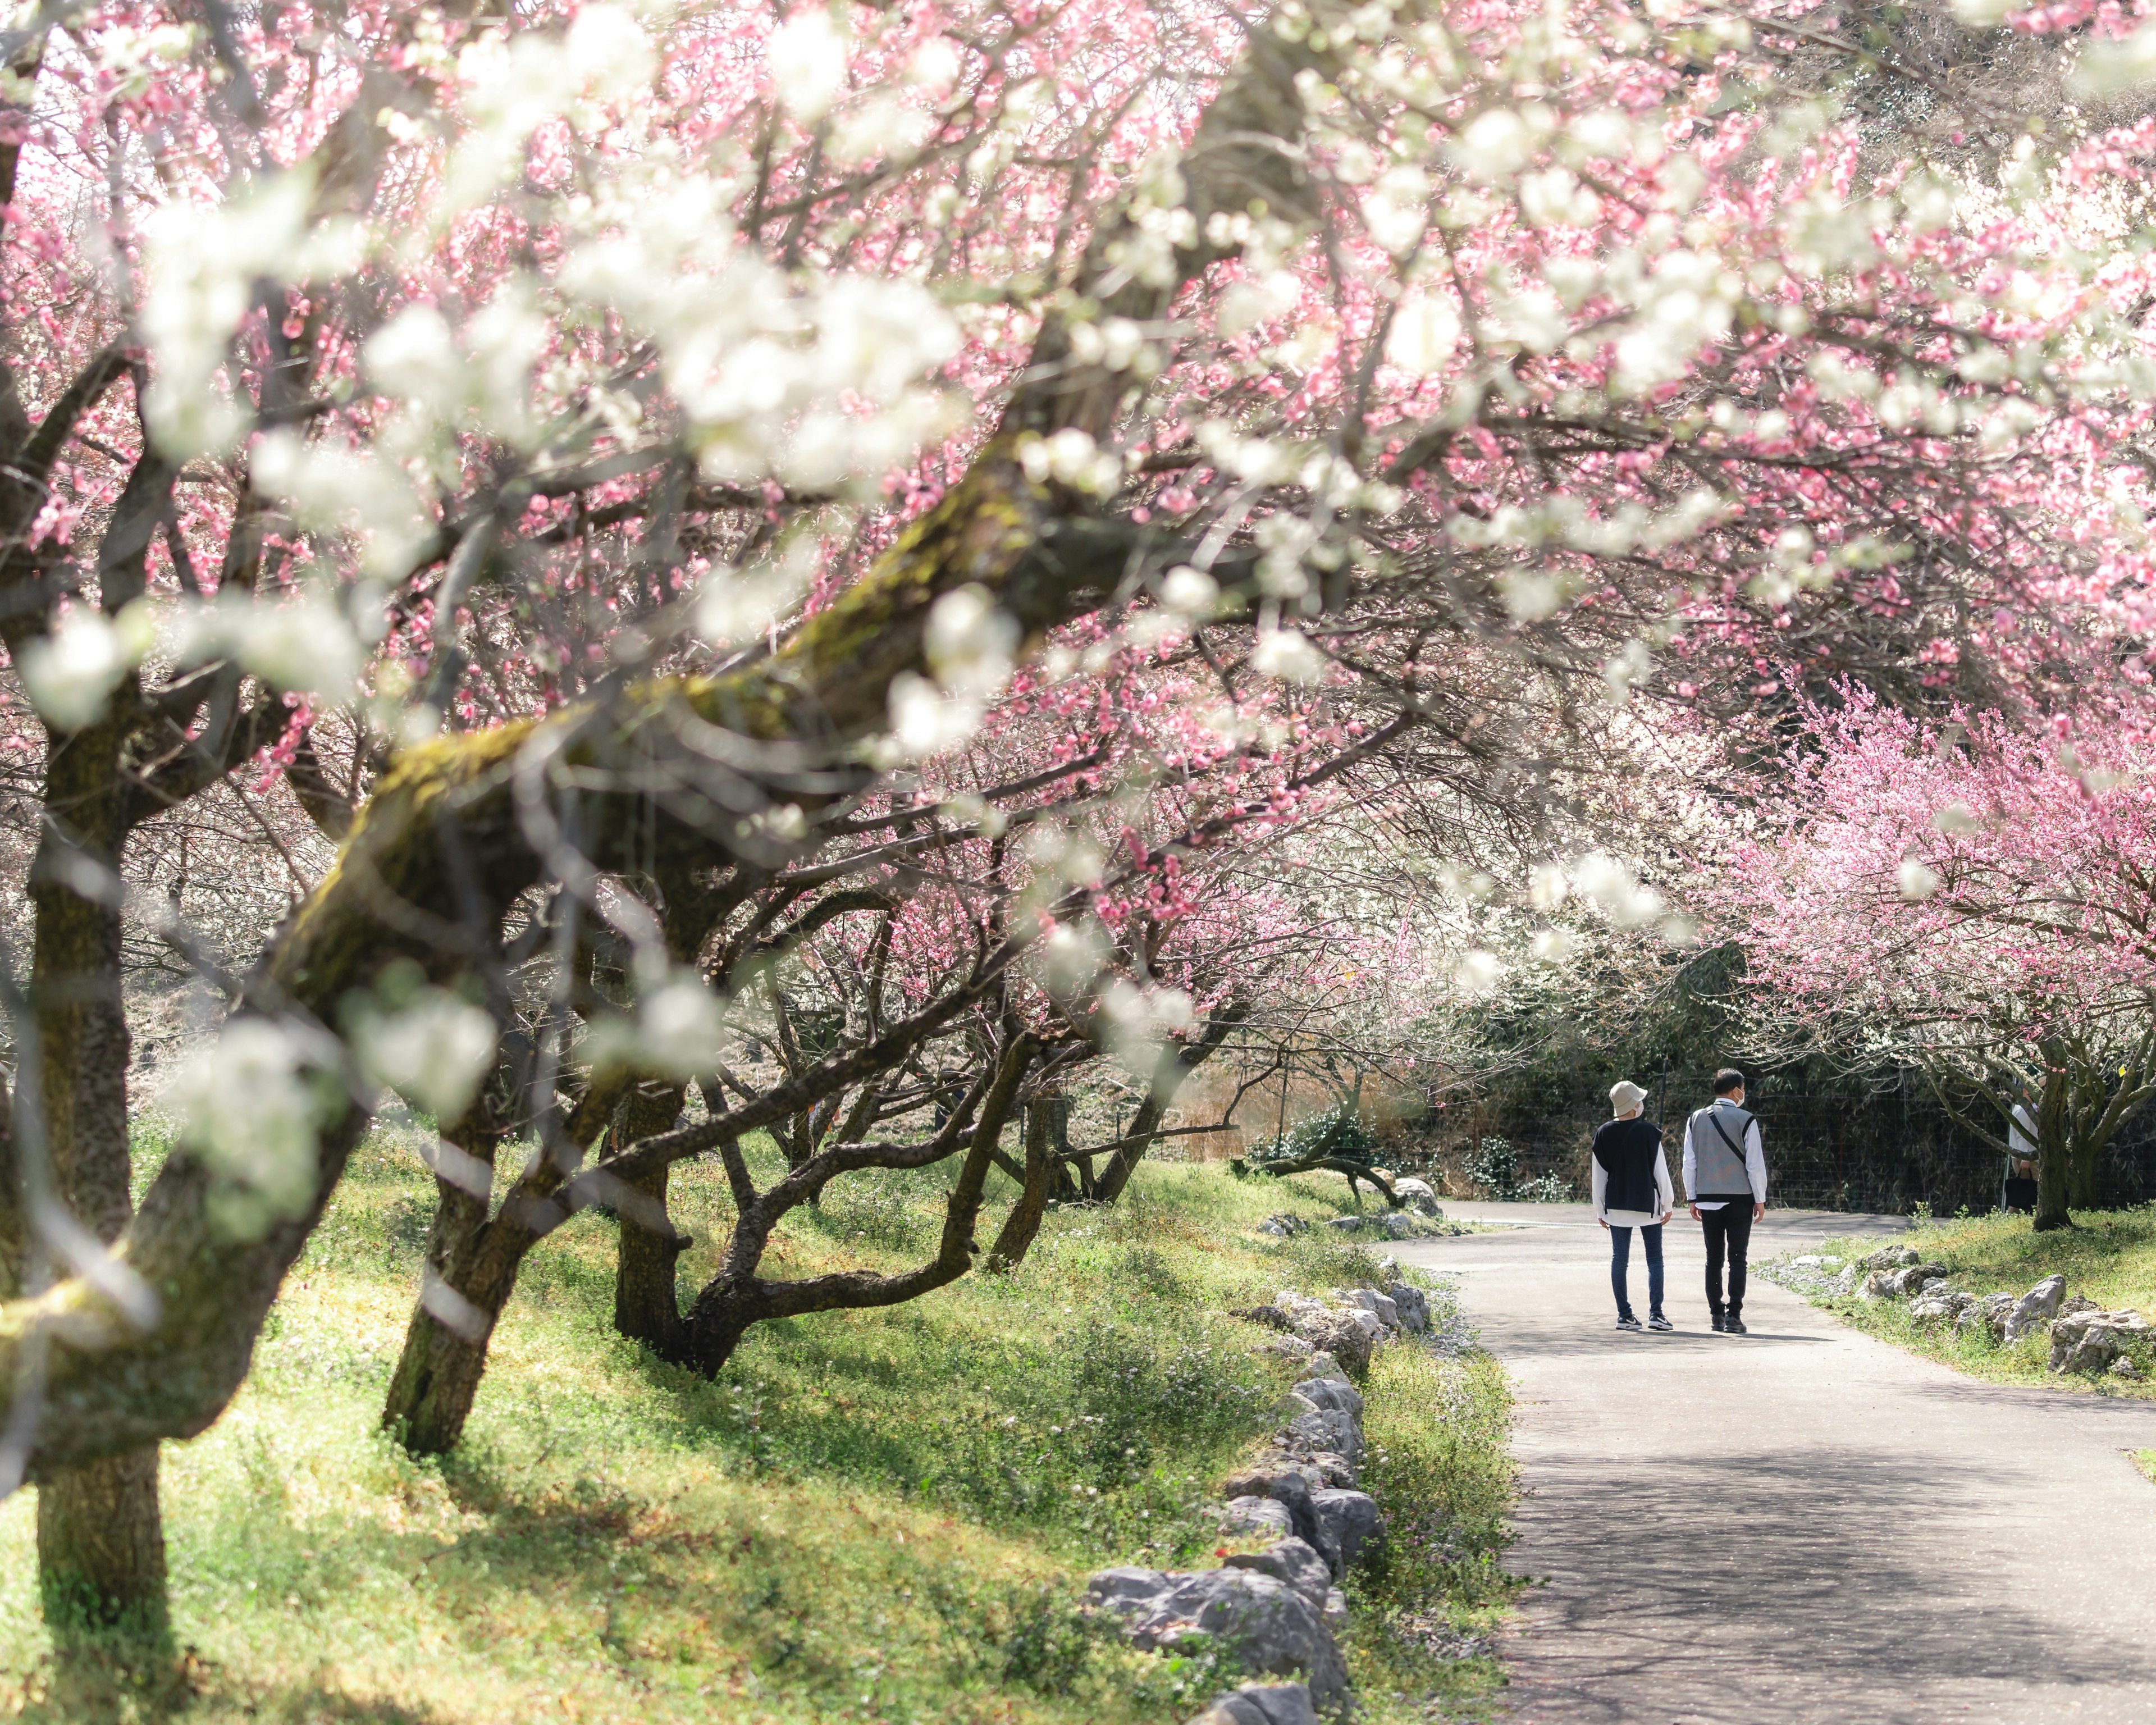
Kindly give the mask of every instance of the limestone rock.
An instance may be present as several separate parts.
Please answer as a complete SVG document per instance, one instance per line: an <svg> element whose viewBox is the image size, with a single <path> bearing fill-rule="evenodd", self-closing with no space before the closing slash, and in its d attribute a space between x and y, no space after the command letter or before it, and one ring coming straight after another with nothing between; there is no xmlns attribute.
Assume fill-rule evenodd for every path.
<svg viewBox="0 0 2156 1725"><path fill-rule="evenodd" d="M2065 1296L2066 1281L2062 1275L2053 1275L2039 1282L2018 1301L2004 1325L2003 1339L2010 1343L2051 1321L2056 1316Z"/></svg>
<svg viewBox="0 0 2156 1725"><path fill-rule="evenodd" d="M1101 1571L1089 1579L1088 1594L1094 1605L1122 1620L1125 1635L1135 1645L1149 1651L1175 1645L1188 1638L1214 1639L1229 1649L1245 1668L1265 1674L1303 1674L1312 1703L1328 1706L1346 1697L1345 1666L1320 1607L1276 1576L1233 1567L1185 1574L1126 1567Z"/></svg>
<svg viewBox="0 0 2156 1725"><path fill-rule="evenodd" d="M1320 1725L1307 1686L1301 1684L1248 1685L1219 1697L1201 1713L1194 1717L1188 1725Z"/></svg>
<svg viewBox="0 0 2156 1725"><path fill-rule="evenodd" d="M1265 1495L1243 1494L1230 1498L1224 1507L1222 1519L1229 1527L1286 1539L1295 1535L1295 1521L1286 1506Z"/></svg>
<svg viewBox="0 0 2156 1725"><path fill-rule="evenodd" d="M1320 1350L1314 1353L1308 1360L1301 1374L1304 1378L1321 1377L1339 1377L1341 1370L1340 1363L1332 1354L1327 1351Z"/></svg>
<svg viewBox="0 0 2156 1725"><path fill-rule="evenodd" d="M1401 1328L1397 1304L1390 1296L1366 1288L1357 1288L1347 1291L1342 1297L1351 1308L1374 1315L1385 1329L1394 1330Z"/></svg>
<svg viewBox="0 0 2156 1725"><path fill-rule="evenodd" d="M1291 1453L1331 1451L1346 1457L1351 1464L1359 1464L1363 1442L1358 1421L1354 1415L1337 1409L1313 1408L1289 1420L1282 1432L1284 1445Z"/></svg>
<svg viewBox="0 0 2156 1725"><path fill-rule="evenodd" d="M1330 1564L1306 1541L1291 1535L1281 1538L1261 1553L1233 1554L1224 1560L1224 1566L1271 1575L1299 1592L1322 1614L1334 1581Z"/></svg>
<svg viewBox="0 0 2156 1725"><path fill-rule="evenodd" d="M1359 1464L1336 1452L1319 1450L1311 1452L1306 1459L1320 1474L1324 1486L1341 1489L1356 1489L1359 1484Z"/></svg>
<svg viewBox="0 0 2156 1725"><path fill-rule="evenodd" d="M1951 1323L1958 1321L1963 1312L1978 1302L1976 1296L1934 1282L1911 1303L1907 1312L1911 1322L1920 1324L1943 1322Z"/></svg>
<svg viewBox="0 0 2156 1725"><path fill-rule="evenodd" d="M2051 1328L2050 1370L2092 1376L2104 1373L2131 1348L2148 1343L2151 1327L2135 1312L2086 1310L2060 1316Z"/></svg>
<svg viewBox="0 0 2156 1725"><path fill-rule="evenodd" d="M1903 1268L1895 1274L1895 1291L1905 1296L1913 1296L1922 1292L1931 1283L1944 1281L1950 1273L1945 1264L1933 1262Z"/></svg>
<svg viewBox="0 0 2156 1725"><path fill-rule="evenodd" d="M1311 1359L1317 1352L1310 1343L1300 1336L1287 1332L1256 1345L1253 1351L1260 1353L1304 1361Z"/></svg>
<svg viewBox="0 0 2156 1725"><path fill-rule="evenodd" d="M1360 1491L1329 1489L1313 1493L1313 1507L1338 1549L1342 1571L1367 1553L1373 1552L1383 1542L1384 1528L1383 1517L1373 1499Z"/></svg>
<svg viewBox="0 0 2156 1725"><path fill-rule="evenodd" d="M1897 1268L1912 1266L1920 1261L1919 1255L1912 1247L1894 1246L1876 1250L1859 1260L1860 1266L1866 1269Z"/></svg>
<svg viewBox="0 0 2156 1725"><path fill-rule="evenodd" d="M1295 1393L1310 1401L1317 1408L1337 1410L1359 1418L1365 1406L1362 1394L1347 1378L1335 1375L1305 1376L1296 1386Z"/></svg>
<svg viewBox="0 0 2156 1725"><path fill-rule="evenodd" d="M1965 1333L1979 1329L1987 1331L1994 1341L2002 1337L2007 1320L2018 1303L2016 1296L2010 1293L1998 1292L1974 1300L1960 1312L1954 1322L1957 1330Z"/></svg>
<svg viewBox="0 0 2156 1725"><path fill-rule="evenodd" d="M1235 1471L1222 1482L1221 1490L1229 1498L1247 1495L1263 1497L1270 1494L1275 1479L1282 1473L1299 1474L1314 1491L1325 1483L1317 1469L1305 1463L1285 1456Z"/></svg>
<svg viewBox="0 0 2156 1725"><path fill-rule="evenodd" d="M1427 1333L1432 1326L1428 1297L1422 1291L1404 1282L1394 1281L1388 1284L1385 1291L1394 1303L1401 1327L1412 1333Z"/></svg>
<svg viewBox="0 0 2156 1725"><path fill-rule="evenodd" d="M1324 1350L1352 1371L1359 1373L1368 1368L1374 1344L1372 1332L1380 1330L1373 1314L1348 1314L1320 1310L1296 1319L1295 1331L1315 1348ZM1369 1319L1368 1329L1355 1322L1356 1315Z"/></svg>
<svg viewBox="0 0 2156 1725"><path fill-rule="evenodd" d="M1276 1238L1294 1238L1308 1230L1310 1224L1304 1218L1291 1213L1278 1213L1267 1218L1258 1224L1257 1231Z"/></svg>
<svg viewBox="0 0 2156 1725"><path fill-rule="evenodd" d="M1415 1239L1422 1230L1416 1214L1408 1210L1394 1210L1379 1214L1342 1216L1328 1219L1327 1226L1348 1235L1376 1235L1395 1240Z"/></svg>
<svg viewBox="0 0 2156 1725"><path fill-rule="evenodd" d="M1288 1512L1290 1522L1287 1532L1312 1547L1337 1576L1344 1573L1344 1560L1341 1558L1337 1541L1326 1519L1317 1512L1317 1491L1327 1487L1314 1488L1302 1472L1281 1470L1268 1483L1266 1496Z"/></svg>
<svg viewBox="0 0 2156 1725"><path fill-rule="evenodd" d="M1401 1208L1414 1211L1429 1217L1441 1218L1443 1214L1436 1193L1427 1182L1418 1177L1410 1176L1393 1182L1395 1197Z"/></svg>

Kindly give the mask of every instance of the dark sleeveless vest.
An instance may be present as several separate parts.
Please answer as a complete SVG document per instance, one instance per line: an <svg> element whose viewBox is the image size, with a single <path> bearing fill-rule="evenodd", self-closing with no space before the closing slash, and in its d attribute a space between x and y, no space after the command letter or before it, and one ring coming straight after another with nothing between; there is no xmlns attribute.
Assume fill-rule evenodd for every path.
<svg viewBox="0 0 2156 1725"><path fill-rule="evenodd" d="M1662 1142L1660 1126L1642 1119L1607 1121L1598 1128L1593 1142L1592 1155L1605 1173L1604 1204L1606 1209L1660 1214L1660 1195L1654 1173L1656 1154Z"/></svg>

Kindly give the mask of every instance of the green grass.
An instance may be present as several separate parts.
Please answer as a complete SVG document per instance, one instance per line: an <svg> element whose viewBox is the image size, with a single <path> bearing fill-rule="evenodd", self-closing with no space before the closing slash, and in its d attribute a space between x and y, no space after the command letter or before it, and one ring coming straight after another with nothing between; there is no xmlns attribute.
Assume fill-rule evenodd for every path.
<svg viewBox="0 0 2156 1725"><path fill-rule="evenodd" d="M1373 1252L1317 1236L1276 1242L1250 1230L1275 1209L1321 1218L1348 1207L1321 1182L1236 1182L1216 1167L1147 1166L1116 1209L1053 1212L1030 1259L1010 1277L973 1277L910 1306L758 1326L719 1383L662 1365L610 1332L613 1229L586 1216L535 1252L498 1334L465 1446L446 1466L412 1461L375 1425L413 1295L433 1189L406 1132L382 1130L367 1143L270 1316L247 1388L208 1434L163 1452L177 1671L136 1679L116 1661L56 1651L36 1610L31 1493L0 1506L0 1717L470 1725L537 1719L766 1722L1164 1722L1185 1718L1232 1675L1199 1660L1163 1660L1124 1649L1078 1609L1085 1574L1111 1562L1209 1565L1221 1536L1205 1511L1218 1479L1256 1445L1293 1371L1251 1348L1265 1334L1223 1311L1372 1273ZM1368 1482L1396 1529L1387 1558L1355 1579L1348 1652L1373 1725L1479 1705L1501 1680L1487 1658L1438 1658L1428 1645L1487 1630L1512 1591L1499 1566L1509 1489L1505 1382L1492 1362L1386 1352L1370 1373ZM860 1179L790 1220L774 1242L770 1273L796 1276L844 1260L896 1268L932 1249L942 1182L932 1173ZM716 1166L679 1172L675 1217L698 1241L682 1265L690 1286L708 1275L731 1210Z"/></svg>
<svg viewBox="0 0 2156 1725"><path fill-rule="evenodd" d="M2132 1459L2138 1470L2153 1482L2156 1482L2156 1450L2143 1449L2130 1452Z"/></svg>
<svg viewBox="0 0 2156 1725"><path fill-rule="evenodd" d="M1979 1296L2003 1291L2020 1294L2050 1274L2065 1275L2067 1295L2084 1295L2107 1310L2133 1308L2156 1321L2156 1205L2122 1211L2076 1213L2075 1230L2035 1232L2026 1215L1922 1219L1897 1243L1912 1246L1927 1260L1947 1264L1953 1286ZM2070 1377L2048 1372L2048 1337L2037 1334L2009 1345L1994 1342L1987 1332L1958 1333L1946 1326L1912 1324L1906 1301L1860 1301L1851 1298L1824 1301L1856 1327L1979 1377L2002 1382L2041 1382L2053 1387L2114 1396L2156 1398L2156 1382ZM1879 1249L1877 1239L1831 1240L1820 1250L1832 1256L1858 1257Z"/></svg>

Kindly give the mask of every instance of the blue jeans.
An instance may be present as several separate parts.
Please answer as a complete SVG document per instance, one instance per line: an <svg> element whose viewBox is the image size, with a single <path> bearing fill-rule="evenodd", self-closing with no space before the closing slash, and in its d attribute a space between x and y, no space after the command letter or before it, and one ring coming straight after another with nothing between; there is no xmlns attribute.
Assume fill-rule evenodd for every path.
<svg viewBox="0 0 2156 1725"><path fill-rule="evenodd" d="M1611 1281L1620 1317L1633 1317L1627 1289L1627 1276L1633 1228L1612 1224L1609 1227L1612 1240ZM1664 1286L1664 1266L1662 1249L1662 1224L1640 1227L1648 1271L1650 1313L1659 1314L1662 1308Z"/></svg>

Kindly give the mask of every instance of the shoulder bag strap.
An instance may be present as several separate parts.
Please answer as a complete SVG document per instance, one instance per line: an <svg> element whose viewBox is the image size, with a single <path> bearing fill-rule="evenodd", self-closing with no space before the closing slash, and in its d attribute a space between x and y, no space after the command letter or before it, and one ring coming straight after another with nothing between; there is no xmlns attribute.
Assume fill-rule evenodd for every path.
<svg viewBox="0 0 2156 1725"><path fill-rule="evenodd" d="M1702 1111L1718 1135L1737 1158L1741 1167L1744 1167L1748 1185L1748 1168L1746 1165L1746 1155L1744 1151L1731 1140L1726 1130L1711 1109Z"/></svg>

